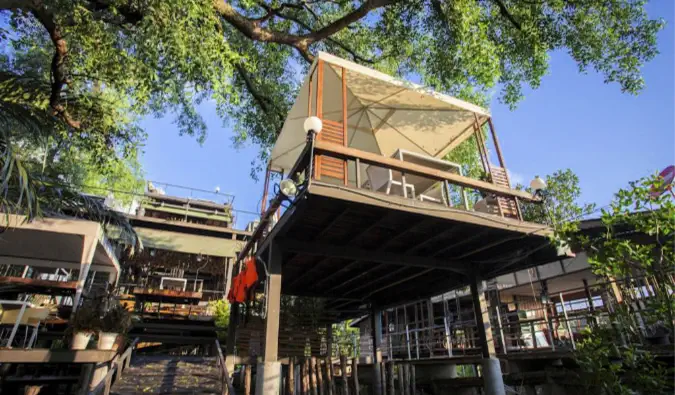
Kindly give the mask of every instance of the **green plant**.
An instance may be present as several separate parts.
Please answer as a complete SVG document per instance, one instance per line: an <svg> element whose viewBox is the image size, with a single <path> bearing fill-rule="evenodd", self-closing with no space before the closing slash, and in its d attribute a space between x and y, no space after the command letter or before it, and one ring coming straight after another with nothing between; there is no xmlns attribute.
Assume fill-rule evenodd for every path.
<svg viewBox="0 0 675 395"><path fill-rule="evenodd" d="M209 302L209 309L213 311L213 315L215 318L215 323L217 327L227 329L229 325L230 309L230 304L227 300L223 299L212 301Z"/></svg>
<svg viewBox="0 0 675 395"><path fill-rule="evenodd" d="M101 328L101 318L99 306L91 301L87 301L80 306L71 317L69 321L69 331L72 333L82 332L89 333L93 333L98 332Z"/></svg>
<svg viewBox="0 0 675 395"><path fill-rule="evenodd" d="M132 324L132 320L130 312L120 304L117 303L107 310L101 319L100 331L105 332L109 332L123 334L129 331Z"/></svg>
<svg viewBox="0 0 675 395"><path fill-rule="evenodd" d="M657 361L652 354L636 345L630 345L626 347L618 347L614 331L607 327L599 327L592 330L586 329L583 334L583 339L577 343L577 350L575 354L575 359L580 368L581 373L579 375L580 383L584 388L584 393L602 395L667 394L672 372L667 367Z"/></svg>

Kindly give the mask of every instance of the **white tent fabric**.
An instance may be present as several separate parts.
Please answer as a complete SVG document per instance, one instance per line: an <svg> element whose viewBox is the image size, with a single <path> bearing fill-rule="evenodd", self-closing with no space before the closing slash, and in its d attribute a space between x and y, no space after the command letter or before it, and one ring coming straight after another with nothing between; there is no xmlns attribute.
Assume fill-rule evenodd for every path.
<svg viewBox="0 0 675 395"><path fill-rule="evenodd" d="M320 51L304 81L272 151L271 165L273 170L286 171L292 168L305 145L306 135L303 129L303 122L310 115L316 115L316 103L317 81L315 70L319 60L324 62L322 114L323 119L342 123L342 70L346 70L347 104L347 138L349 147L390 157L398 148L434 157L442 157L459 144L471 136L476 116L481 123L491 116L488 111L478 106L430 90L415 84L401 80ZM311 103L310 109L310 76L312 72Z"/></svg>

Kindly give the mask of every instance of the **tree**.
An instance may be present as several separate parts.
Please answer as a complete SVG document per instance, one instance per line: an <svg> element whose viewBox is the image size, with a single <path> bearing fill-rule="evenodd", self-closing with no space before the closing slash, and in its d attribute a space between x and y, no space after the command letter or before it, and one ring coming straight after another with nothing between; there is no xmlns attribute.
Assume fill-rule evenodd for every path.
<svg viewBox="0 0 675 395"><path fill-rule="evenodd" d="M643 0L362 0L358 1L336 0L144 0L0 0L0 9L9 12L11 30L0 33L0 40L9 41L14 49L11 67L3 66L4 80L27 89L16 98L16 104L56 118L62 125L61 132L76 136L86 133L88 142L99 149L142 139L131 116L174 113L178 130L204 140L206 128L194 105L211 98L225 119L233 119L238 143L252 142L261 146L261 159L265 157L297 92L299 71L306 70L318 50L325 50L394 75L417 75L423 83L444 92L485 105L488 93L499 85L502 100L513 107L522 97L522 85L537 88L548 67L548 52L555 50L567 51L583 72L591 68L602 74L607 82L618 83L623 92L638 93L644 85L639 68L656 54L656 36L664 21L648 19Z"/></svg>
<svg viewBox="0 0 675 395"><path fill-rule="evenodd" d="M618 190L608 209L603 209L601 219L604 230L589 235L581 232L572 235L571 241L582 246L589 256L589 262L594 273L610 281L624 280L617 288L625 297L622 303L609 310L609 320L615 328L600 325L592 328L580 343L576 358L582 371L580 377L587 393L612 394L655 393L671 393L672 371L661 363L644 347L645 337L673 337L675 320L675 302L673 276L675 269L674 237L675 233L675 211L674 194L664 191L663 179L658 176L652 176L630 183L629 188ZM638 311L632 307L641 303L647 304ZM648 293L651 297L639 296L644 292ZM647 278L649 286L642 285Z"/></svg>
<svg viewBox="0 0 675 395"><path fill-rule="evenodd" d="M595 211L595 204L579 203L581 193L578 176L570 169L559 170L544 178L547 185L546 190L542 192L543 201L539 203L527 203L521 202L521 209L524 220L548 225L554 230L556 242L568 242L570 237L578 231L579 221ZM517 184L516 189L524 189L531 193L535 192L530 188Z"/></svg>

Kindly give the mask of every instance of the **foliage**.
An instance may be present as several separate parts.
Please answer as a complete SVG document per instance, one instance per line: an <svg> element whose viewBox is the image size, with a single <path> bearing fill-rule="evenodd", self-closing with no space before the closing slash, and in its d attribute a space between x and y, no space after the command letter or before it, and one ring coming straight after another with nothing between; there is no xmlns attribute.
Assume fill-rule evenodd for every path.
<svg viewBox="0 0 675 395"><path fill-rule="evenodd" d="M490 92L499 84L503 101L513 107L522 97L522 85L537 88L548 69L548 52L563 49L576 61L580 71L595 70L626 92L637 93L644 87L639 68L657 54L655 38L664 21L648 19L643 0L543 0L537 1L495 0L366 0L362 1L192 0L77 0L2 0L0 10L9 15L10 30L0 37L12 50L2 56L2 81L12 81L10 106L15 120L26 114L52 126L50 135L85 147L93 159L105 161L111 152L126 153L144 139L137 122L138 116L173 113L179 132L205 139L206 127L195 106L208 99L226 120L233 120L237 144L252 142L261 146L261 159L265 158L296 93L300 76L320 49L399 76L417 76L425 85L479 104L487 104Z"/></svg>
<svg viewBox="0 0 675 395"><path fill-rule="evenodd" d="M580 204L578 201L581 195L578 176L570 169L556 171L544 179L547 185L546 189L543 193L543 203L521 203L522 218L527 221L545 224L552 227L555 233L555 239L559 242L568 241L570 237L578 231L579 221L595 211L595 204ZM531 188L518 185L516 189L524 189L531 193L535 193Z"/></svg>
<svg viewBox="0 0 675 395"><path fill-rule="evenodd" d="M115 303L113 306L109 307L102 317L100 329L103 332L109 332L123 334L127 333L131 327L132 323L131 313L119 303Z"/></svg>
<svg viewBox="0 0 675 395"><path fill-rule="evenodd" d="M360 353L359 335L360 331L358 327L355 328L350 326L353 320L346 320L342 322L332 325L334 354L336 350L338 355L344 355L348 357L357 357Z"/></svg>
<svg viewBox="0 0 675 395"><path fill-rule="evenodd" d="M80 306L78 308L69 320L69 331L73 333L81 332L94 333L101 329L101 312L99 306L99 304L93 301L87 301Z"/></svg>
<svg viewBox="0 0 675 395"><path fill-rule="evenodd" d="M218 300L209 302L209 309L213 311L213 315L215 318L215 323L217 327L222 328L228 328L229 324L230 312L230 304L227 300L223 299Z"/></svg>
<svg viewBox="0 0 675 395"><path fill-rule="evenodd" d="M589 262L595 274L611 279L621 279L633 277L645 277L653 279L656 296L649 300L649 309L644 315L651 326L664 325L670 333L674 333L675 311L675 300L673 284L669 277L675 272L675 254L673 242L675 235L675 201L672 193L653 194L654 190L660 190L664 187L662 178L655 175L631 183L629 188L618 191L609 208L602 211L601 221L605 231L595 235L578 235L574 241L584 247L589 256Z"/></svg>
<svg viewBox="0 0 675 395"><path fill-rule="evenodd" d="M665 366L656 361L653 355L635 345L620 348L616 344L616 340L611 329L603 327L585 331L583 340L577 343L575 358L581 369L580 381L584 388L584 393L604 395L662 394L668 393L671 372Z"/></svg>

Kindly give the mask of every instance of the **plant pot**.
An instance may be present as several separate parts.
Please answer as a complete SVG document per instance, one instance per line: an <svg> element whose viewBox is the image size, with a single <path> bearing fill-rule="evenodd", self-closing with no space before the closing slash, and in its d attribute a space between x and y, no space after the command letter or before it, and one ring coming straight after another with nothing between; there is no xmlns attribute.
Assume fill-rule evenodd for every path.
<svg viewBox="0 0 675 395"><path fill-rule="evenodd" d="M71 350L85 350L91 338L92 334L91 332L75 332L72 337L71 346Z"/></svg>
<svg viewBox="0 0 675 395"><path fill-rule="evenodd" d="M114 344L118 336L118 333L110 332L99 332L97 347L97 349L102 350L112 350Z"/></svg>

